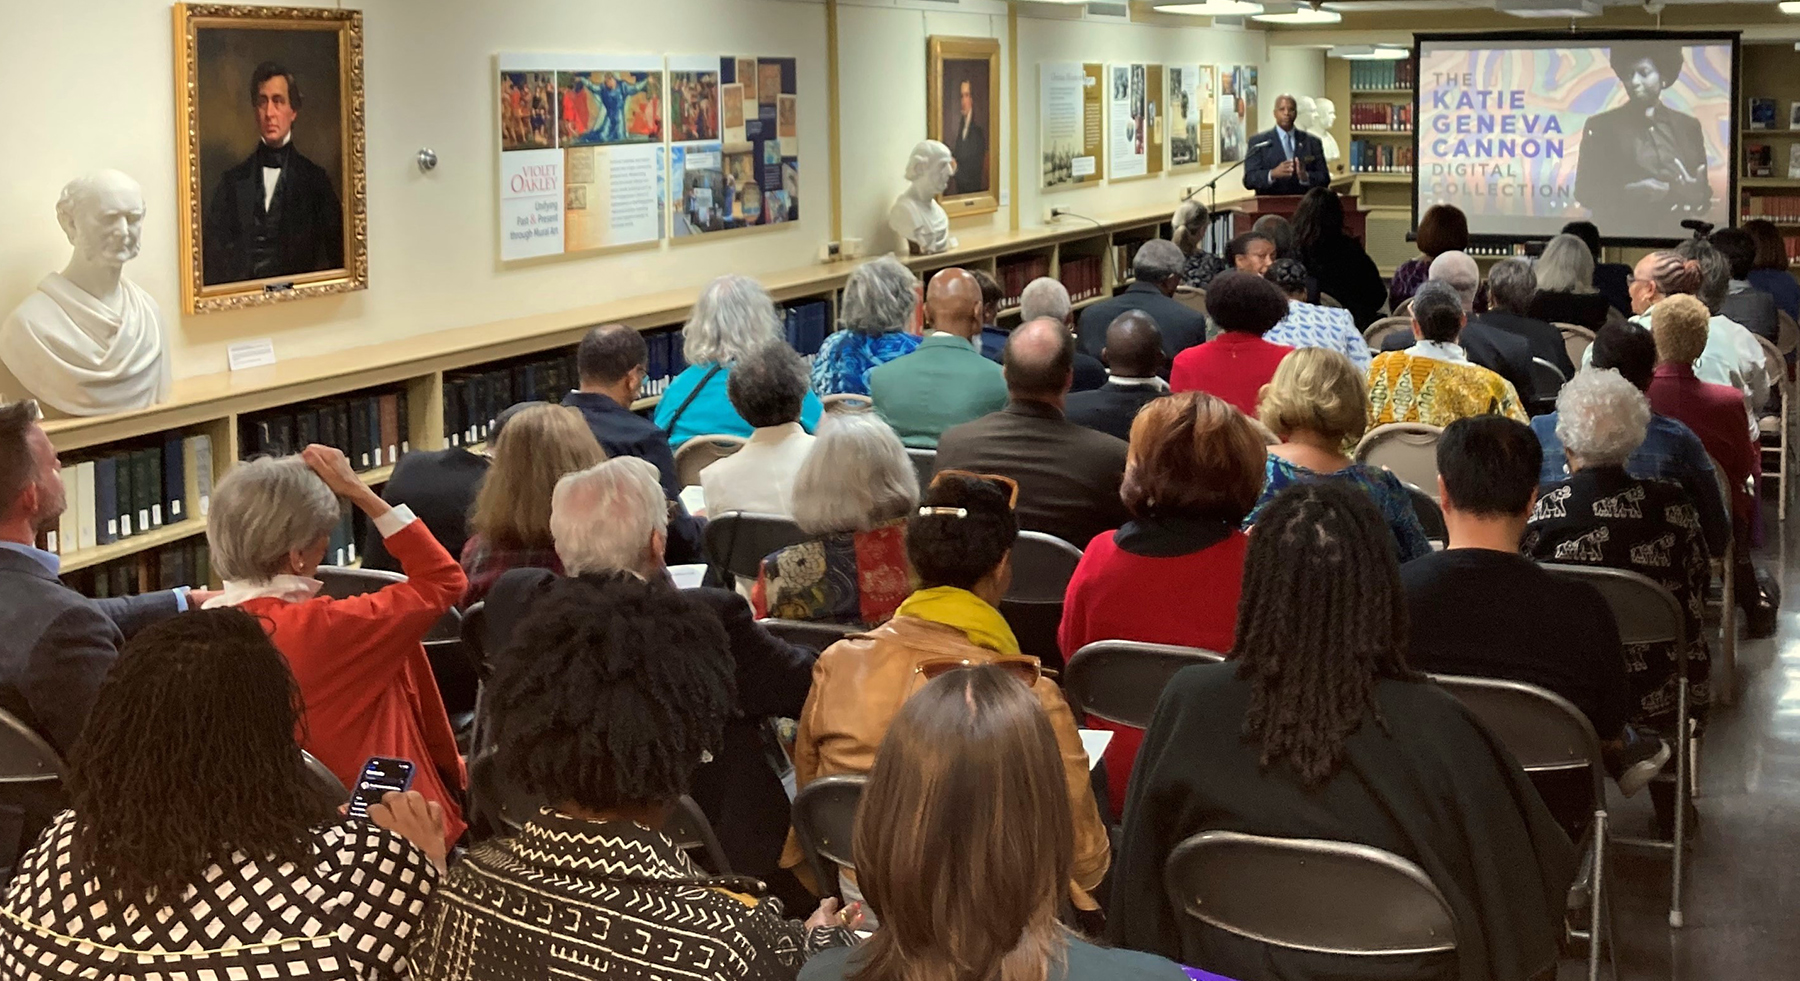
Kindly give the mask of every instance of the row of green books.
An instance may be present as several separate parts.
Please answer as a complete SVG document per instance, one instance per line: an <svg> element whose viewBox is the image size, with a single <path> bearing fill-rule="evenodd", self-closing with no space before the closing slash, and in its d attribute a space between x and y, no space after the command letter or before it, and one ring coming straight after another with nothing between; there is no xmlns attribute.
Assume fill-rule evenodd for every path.
<svg viewBox="0 0 1800 981"><path fill-rule="evenodd" d="M205 519L213 483L212 446L210 436L174 434L158 442L130 442L109 446L107 452L91 456L72 455L62 461L61 475L66 505L59 525L42 533L40 546L59 555L69 555L139 536L176 523Z"/></svg>

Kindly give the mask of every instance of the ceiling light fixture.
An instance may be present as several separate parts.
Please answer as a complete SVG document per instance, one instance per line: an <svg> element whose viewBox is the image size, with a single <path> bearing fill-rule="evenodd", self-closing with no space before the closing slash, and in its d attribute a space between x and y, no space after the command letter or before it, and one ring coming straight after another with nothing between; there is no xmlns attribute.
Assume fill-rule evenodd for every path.
<svg viewBox="0 0 1800 981"><path fill-rule="evenodd" d="M1521 18L1567 19L1594 17L1601 14L1601 4L1596 0L1496 0L1495 7L1497 11Z"/></svg>
<svg viewBox="0 0 1800 981"><path fill-rule="evenodd" d="M1295 3L1287 3L1278 5L1286 9L1275 10L1253 15L1252 19L1259 22L1292 25L1311 25L1334 24L1342 21L1342 15L1334 11L1321 10L1307 4ZM1271 3L1270 7L1278 6Z"/></svg>
<svg viewBox="0 0 1800 981"><path fill-rule="evenodd" d="M1201 0L1201 2L1182 2L1182 0L1160 0L1153 3L1153 9L1163 13L1205 16L1242 16L1260 14L1265 9L1262 3L1251 0Z"/></svg>
<svg viewBox="0 0 1800 981"><path fill-rule="evenodd" d="M1785 14L1793 15L1800 14L1800 0L1783 0L1777 4L1779 11Z"/></svg>
<svg viewBox="0 0 1800 981"><path fill-rule="evenodd" d="M1410 51L1404 48L1382 45L1341 45L1330 48L1327 56L1347 60L1404 60L1410 57Z"/></svg>

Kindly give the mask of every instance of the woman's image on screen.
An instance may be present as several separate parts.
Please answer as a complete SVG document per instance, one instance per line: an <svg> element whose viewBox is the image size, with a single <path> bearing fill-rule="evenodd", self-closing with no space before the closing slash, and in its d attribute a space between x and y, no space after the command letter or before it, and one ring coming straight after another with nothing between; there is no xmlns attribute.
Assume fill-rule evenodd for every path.
<svg viewBox="0 0 1800 981"><path fill-rule="evenodd" d="M1683 68L1683 48L1679 43L1663 42L1618 43L1609 47L1610 66L1623 85L1626 103L1589 117L1584 126L1577 167L1576 196L1605 234L1624 234L1627 228L1643 228L1647 220L1654 223L1658 234L1674 232L1678 220L1710 210L1712 192L1707 175L1707 155L1701 125L1695 117L1663 103L1663 92L1677 82Z"/></svg>

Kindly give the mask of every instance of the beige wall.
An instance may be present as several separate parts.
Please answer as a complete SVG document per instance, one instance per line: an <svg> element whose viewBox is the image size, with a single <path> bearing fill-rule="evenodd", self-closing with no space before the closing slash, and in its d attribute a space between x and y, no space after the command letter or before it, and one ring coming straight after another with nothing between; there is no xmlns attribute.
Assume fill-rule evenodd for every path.
<svg viewBox="0 0 1800 981"><path fill-rule="evenodd" d="M723 272L767 272L807 265L829 236L826 16L821 0L345 0L344 6L364 8L371 289L232 313L191 316L180 313L177 271L172 32L169 0L83 0L78 17L63 3L10 4L0 41L0 89L14 94L0 107L0 131L8 135L7 177L0 185L0 310L12 307L67 256L52 206L63 182L103 166L125 170L143 183L149 210L142 252L127 273L159 299L169 324L175 372L181 377L224 371L228 343L270 336L281 359L324 354L437 330L562 309L691 284ZM802 220L796 225L706 241L500 268L496 243L494 54L515 51L778 55L800 59ZM974 0L974 13L917 10L894 0L844 1L840 11L843 231L873 253L893 246L884 224L910 146L924 136L925 38L933 34L997 37L1008 37L1005 7ZM1264 32L1232 29L1078 23L1023 17L1020 22L1019 146L1036 159L1037 63L1052 60L1242 63L1262 65L1259 128L1278 89L1318 90L1323 68L1317 51L1266 52ZM1046 200L1096 214L1167 201L1203 175L1185 174L1041 195L1029 167L1021 188L1010 187L1010 141L1004 128L993 141L1002 154L1003 191L1021 196L1021 225L1040 225ZM959 231L1008 228L1008 210L959 222ZM413 163L420 147L434 148L442 163L426 176Z"/></svg>

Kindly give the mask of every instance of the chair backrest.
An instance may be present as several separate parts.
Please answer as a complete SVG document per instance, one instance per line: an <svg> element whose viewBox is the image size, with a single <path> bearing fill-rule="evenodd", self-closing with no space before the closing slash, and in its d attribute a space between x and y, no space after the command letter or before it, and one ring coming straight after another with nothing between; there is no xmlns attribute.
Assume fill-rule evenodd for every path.
<svg viewBox="0 0 1800 981"><path fill-rule="evenodd" d="M337 776L320 760L308 752L302 751L303 762L308 773L321 793L329 799L348 801L350 791Z"/></svg>
<svg viewBox="0 0 1800 981"><path fill-rule="evenodd" d="M747 444L747 439L739 436L722 434L710 434L691 437L675 452L675 461L678 483L683 487L698 485L700 481L699 472L712 463L736 452Z"/></svg>
<svg viewBox="0 0 1800 981"><path fill-rule="evenodd" d="M906 451L914 467L918 480L921 493L929 485L935 472L935 462L936 450L928 448L908 447Z"/></svg>
<svg viewBox="0 0 1800 981"><path fill-rule="evenodd" d="M843 624L818 621L804 621L775 618L766 618L759 621L771 634L790 643L821 652L834 643L846 636L864 630L860 625Z"/></svg>
<svg viewBox="0 0 1800 981"><path fill-rule="evenodd" d="M838 869L854 869L853 842L856 814L867 779L864 775L845 774L816 779L799 790L792 804L792 824L795 835L811 863L819 888L836 893Z"/></svg>
<svg viewBox="0 0 1800 981"><path fill-rule="evenodd" d="M1412 323L1410 316L1389 316L1377 320L1364 331L1365 342L1373 349L1379 351L1385 338L1392 334L1411 331Z"/></svg>
<svg viewBox="0 0 1800 981"><path fill-rule="evenodd" d="M1613 612L1623 644L1674 643L1677 650L1685 649L1687 643L1686 626L1679 602L1668 590L1641 574L1613 568L1543 563L1542 568L1551 574L1584 582L1596 588ZM1675 658L1678 670L1685 672L1688 658Z"/></svg>
<svg viewBox="0 0 1800 981"><path fill-rule="evenodd" d="M836 393L822 397L821 401L825 411L856 411L869 410L873 408L873 402L871 397L867 395L851 393Z"/></svg>
<svg viewBox="0 0 1800 981"><path fill-rule="evenodd" d="M1568 379L1557 366L1542 358L1532 357L1530 375L1536 397L1540 400L1553 399Z"/></svg>
<svg viewBox="0 0 1800 981"><path fill-rule="evenodd" d="M1011 586L998 607L1012 628L1023 652L1039 658L1047 669L1060 670L1063 664L1057 633L1062 616L1064 596L1082 553L1073 545L1057 537L1039 532L1021 531L1012 550L1013 577Z"/></svg>
<svg viewBox="0 0 1800 981"><path fill-rule="evenodd" d="M682 795L662 830L671 840L679 851L686 853L701 852L699 856L689 855L697 863L716 875L733 875L733 869L708 819L697 803L688 795Z"/></svg>
<svg viewBox="0 0 1800 981"><path fill-rule="evenodd" d="M753 579L759 574L762 558L780 549L806 541L809 537L789 518L783 516L745 512L729 512L710 518L704 532L705 551L712 564L737 576Z"/></svg>
<svg viewBox="0 0 1800 981"><path fill-rule="evenodd" d="M1344 305L1334 297L1328 293L1321 291L1318 295L1318 302L1321 307L1344 309Z"/></svg>
<svg viewBox="0 0 1800 981"><path fill-rule="evenodd" d="M1778 311L1778 331L1777 348L1785 355L1793 353L1800 345L1800 325L1797 325L1795 319L1784 311Z"/></svg>
<svg viewBox="0 0 1800 981"><path fill-rule="evenodd" d="M0 709L0 787L30 784L52 785L61 782L64 766L59 754L39 734L10 712Z"/></svg>
<svg viewBox="0 0 1800 981"><path fill-rule="evenodd" d="M1596 336L1594 331L1583 326L1564 322L1554 322L1560 332L1572 364L1580 365L1587 349L1593 342Z"/></svg>
<svg viewBox="0 0 1800 981"><path fill-rule="evenodd" d="M487 678L491 670L490 653L487 649L485 634L486 625L485 600L471 605L463 612L460 631L465 656L476 666L479 676L483 679Z"/></svg>
<svg viewBox="0 0 1800 981"><path fill-rule="evenodd" d="M1585 770L1589 772L1594 806L1604 806L1604 772L1600 743L1588 717L1566 699L1541 687L1511 680L1433 674L1432 680L1455 697L1509 750L1527 774Z"/></svg>
<svg viewBox="0 0 1800 981"><path fill-rule="evenodd" d="M1773 389L1785 393L1790 385L1786 359L1777 345L1761 335L1752 332L1764 353L1765 361L1765 371Z"/></svg>
<svg viewBox="0 0 1800 981"><path fill-rule="evenodd" d="M1436 500L1438 471L1436 460L1436 448L1442 432L1442 428L1421 423L1399 422L1379 426L1365 434L1355 449L1354 456L1357 461L1391 471L1404 482L1420 488Z"/></svg>
<svg viewBox="0 0 1800 981"><path fill-rule="evenodd" d="M1409 296L1402 300L1398 306L1394 307L1391 313L1390 317L1405 317L1410 319L1410 313L1413 303L1413 297Z"/></svg>
<svg viewBox="0 0 1800 981"><path fill-rule="evenodd" d="M1281 948L1348 957L1447 955L1456 949L1456 922L1448 901L1420 867L1403 857L1370 846L1332 841L1267 837L1226 831L1207 831L1189 837L1175 847L1165 865L1165 885L1173 905L1191 919L1242 938Z"/></svg>
<svg viewBox="0 0 1800 981"><path fill-rule="evenodd" d="M1205 290L1183 285L1178 287L1173 299L1194 311L1206 315L1206 294Z"/></svg>
<svg viewBox="0 0 1800 981"><path fill-rule="evenodd" d="M1437 501L1418 486L1408 483L1406 487L1415 513L1427 538L1433 542L1447 543L1448 538L1446 521L1441 507Z"/></svg>
<svg viewBox="0 0 1800 981"><path fill-rule="evenodd" d="M1179 670L1198 664L1223 662L1223 654L1198 648L1107 639L1085 645L1069 659L1063 677L1064 695L1079 725L1087 715L1118 724L1147 728L1165 686Z"/></svg>
<svg viewBox="0 0 1800 981"><path fill-rule="evenodd" d="M314 576L323 584L319 595L335 599L344 599L377 591L389 585L406 581L407 577L402 574L378 570L335 566L320 566Z"/></svg>

